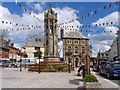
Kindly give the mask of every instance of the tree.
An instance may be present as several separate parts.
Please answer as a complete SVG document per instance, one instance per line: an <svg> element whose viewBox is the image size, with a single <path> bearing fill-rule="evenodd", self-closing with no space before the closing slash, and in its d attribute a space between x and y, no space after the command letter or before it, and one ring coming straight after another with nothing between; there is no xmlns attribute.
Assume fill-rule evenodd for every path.
<svg viewBox="0 0 120 90"><path fill-rule="evenodd" d="M39 59L39 74L40 72L40 59L42 56L42 51L38 50L35 52L35 57L38 57Z"/></svg>

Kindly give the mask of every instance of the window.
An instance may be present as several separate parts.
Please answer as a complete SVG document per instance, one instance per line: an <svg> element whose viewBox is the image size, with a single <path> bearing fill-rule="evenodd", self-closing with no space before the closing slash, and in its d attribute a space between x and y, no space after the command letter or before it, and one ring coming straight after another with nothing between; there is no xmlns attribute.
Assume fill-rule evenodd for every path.
<svg viewBox="0 0 120 90"><path fill-rule="evenodd" d="M71 51L71 47L69 45L68 48L68 52Z"/></svg>
<svg viewBox="0 0 120 90"><path fill-rule="evenodd" d="M78 44L78 40L76 40L75 39L74 44Z"/></svg>
<svg viewBox="0 0 120 90"><path fill-rule="evenodd" d="M77 47L75 47L75 54L78 54L79 52L79 48Z"/></svg>
<svg viewBox="0 0 120 90"><path fill-rule="evenodd" d="M70 44L73 42L70 40L68 40L67 43Z"/></svg>
<svg viewBox="0 0 120 90"><path fill-rule="evenodd" d="M83 45L85 45L85 40L82 40L81 43Z"/></svg>
<svg viewBox="0 0 120 90"><path fill-rule="evenodd" d="M82 54L85 54L85 47L82 47Z"/></svg>
<svg viewBox="0 0 120 90"><path fill-rule="evenodd" d="M40 50L40 47L35 47L35 50Z"/></svg>

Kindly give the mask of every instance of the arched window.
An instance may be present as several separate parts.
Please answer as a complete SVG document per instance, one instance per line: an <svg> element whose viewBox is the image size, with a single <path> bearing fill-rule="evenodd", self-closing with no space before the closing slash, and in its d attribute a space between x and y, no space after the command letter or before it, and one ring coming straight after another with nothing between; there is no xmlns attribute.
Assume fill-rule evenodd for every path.
<svg viewBox="0 0 120 90"><path fill-rule="evenodd" d="M79 48L77 47L75 47L75 54L78 54L79 52Z"/></svg>
<svg viewBox="0 0 120 90"><path fill-rule="evenodd" d="M68 48L68 52L71 51L71 47L69 45Z"/></svg>
<svg viewBox="0 0 120 90"><path fill-rule="evenodd" d="M82 47L82 54L85 54L85 47Z"/></svg>

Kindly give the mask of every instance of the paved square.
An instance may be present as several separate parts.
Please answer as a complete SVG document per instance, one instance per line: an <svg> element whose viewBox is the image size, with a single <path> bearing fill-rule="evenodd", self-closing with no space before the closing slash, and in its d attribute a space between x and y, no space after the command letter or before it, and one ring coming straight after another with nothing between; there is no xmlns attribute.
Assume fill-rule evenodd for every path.
<svg viewBox="0 0 120 90"><path fill-rule="evenodd" d="M20 73L19 68L3 68L2 71L2 88L78 88L83 86L83 84L81 80L82 80L82 77L80 77L76 76L77 71L76 73L76 71L70 72L72 73L64 72L43 72L39 74L40 73L34 72L30 72L26 70L23 69L22 73L21 71Z"/></svg>

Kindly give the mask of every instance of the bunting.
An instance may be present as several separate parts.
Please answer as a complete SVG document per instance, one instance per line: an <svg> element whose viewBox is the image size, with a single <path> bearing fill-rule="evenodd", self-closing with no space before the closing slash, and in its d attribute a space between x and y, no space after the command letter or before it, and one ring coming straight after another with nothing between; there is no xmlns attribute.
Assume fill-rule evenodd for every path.
<svg viewBox="0 0 120 90"><path fill-rule="evenodd" d="M28 30L34 30L40 28L41 28L41 26L39 27L35 27L29 28L31 27L27 28L23 28L11 29L0 29L0 31L15 31Z"/></svg>
<svg viewBox="0 0 120 90"><path fill-rule="evenodd" d="M102 45L111 46L111 44L107 44L103 43L90 40L90 43Z"/></svg>
<svg viewBox="0 0 120 90"><path fill-rule="evenodd" d="M45 32L43 31L39 33L29 37L24 40L20 40L13 43L21 43L31 39Z"/></svg>
<svg viewBox="0 0 120 90"><path fill-rule="evenodd" d="M30 16L31 14L31 11L25 8L25 6L17 2L16 4L20 7L22 8L20 9L24 10L22 11L28 13ZM32 16L38 20L38 21L42 22L37 16L33 15Z"/></svg>
<svg viewBox="0 0 120 90"><path fill-rule="evenodd" d="M8 24L16 26L20 26L24 27L22 26L29 27L36 27L40 28L42 26L34 25L30 25L24 24L14 23L6 21L2 21L2 24Z"/></svg>
<svg viewBox="0 0 120 90"><path fill-rule="evenodd" d="M66 25L60 26L59 25L56 27L61 28L85 28L96 27L100 26L113 25L117 25L118 23L119 22L114 22L110 21L108 22L98 23L93 25L91 24L90 26L90 24L79 26L64 26Z"/></svg>
<svg viewBox="0 0 120 90"><path fill-rule="evenodd" d="M99 8L96 10L82 16L76 19L68 21L67 22L58 24L58 25L62 25L70 23L76 21L74 20L86 19L86 18L91 16L94 15L96 15L99 11L99 13L108 8L110 8L115 4L113 3L109 3L109 4L101 8ZM116 0L115 5L119 6L118 5L118 0Z"/></svg>

